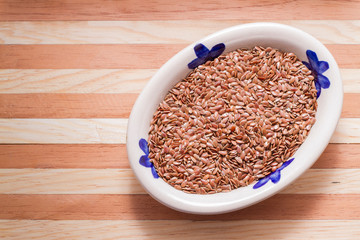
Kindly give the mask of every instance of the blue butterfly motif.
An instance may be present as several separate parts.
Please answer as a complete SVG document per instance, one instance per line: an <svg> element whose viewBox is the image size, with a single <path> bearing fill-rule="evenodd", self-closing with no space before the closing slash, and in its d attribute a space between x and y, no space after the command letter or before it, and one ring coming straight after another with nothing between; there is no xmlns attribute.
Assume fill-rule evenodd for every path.
<svg viewBox="0 0 360 240"><path fill-rule="evenodd" d="M329 69L329 65L328 62L324 61L319 61L316 53L310 50L307 50L306 53L309 63L304 61L303 62L303 63L307 68L313 72L315 82L315 86L317 91L317 98L320 96L321 92L321 88L326 89L330 87L330 83L329 79L325 76L322 74Z"/></svg>
<svg viewBox="0 0 360 240"><path fill-rule="evenodd" d="M145 139L141 138L139 142L139 146L142 151L144 152L144 155L141 156L139 160L139 162L142 166L151 168L151 171L154 178L159 178L159 176L157 173L153 163L150 160L148 156L149 154L149 150L147 141Z"/></svg>
<svg viewBox="0 0 360 240"><path fill-rule="evenodd" d="M214 59L222 54L225 49L225 44L221 43L220 43L212 47L210 51L204 44L198 43L194 48L195 53L197 57L197 58L193 60L188 64L188 68L191 69L193 69L202 64L206 63L206 62Z"/></svg>
<svg viewBox="0 0 360 240"><path fill-rule="evenodd" d="M282 164L282 166L275 171L270 174L267 176L259 180L253 187L253 189L256 189L261 187L267 183L270 180L275 184L279 182L281 177L281 171L291 163L294 159L295 158L292 158Z"/></svg>

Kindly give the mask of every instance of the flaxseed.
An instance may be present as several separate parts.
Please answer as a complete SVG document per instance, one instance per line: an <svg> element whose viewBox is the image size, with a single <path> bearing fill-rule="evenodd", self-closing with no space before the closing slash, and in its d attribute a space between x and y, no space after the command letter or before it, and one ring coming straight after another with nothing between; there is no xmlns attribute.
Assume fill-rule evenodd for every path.
<svg viewBox="0 0 360 240"><path fill-rule="evenodd" d="M276 49L258 47L251 49L241 49L228 53L197 67L188 76L173 87L160 104L152 119L149 134L149 158L153 163L160 177L175 188L187 193L206 194L221 192L227 192L240 187L246 186L278 169L287 159L293 155L305 139L315 121L315 115L317 107L314 79L309 69L292 53L284 53Z"/></svg>

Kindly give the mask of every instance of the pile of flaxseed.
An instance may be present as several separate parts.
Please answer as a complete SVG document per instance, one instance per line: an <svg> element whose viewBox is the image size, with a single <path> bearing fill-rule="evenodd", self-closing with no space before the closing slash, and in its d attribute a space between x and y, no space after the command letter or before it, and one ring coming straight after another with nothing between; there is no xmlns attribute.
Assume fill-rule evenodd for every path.
<svg viewBox="0 0 360 240"><path fill-rule="evenodd" d="M315 115L317 107L316 97L317 93L311 71L292 53L285 53L273 48L254 47L253 49L239 49L217 58L197 67L184 79L171 89L159 106L153 117L149 133L149 157L161 178L174 187L185 192L201 194L225 192L247 185L266 176L281 166L302 144L315 121Z"/></svg>

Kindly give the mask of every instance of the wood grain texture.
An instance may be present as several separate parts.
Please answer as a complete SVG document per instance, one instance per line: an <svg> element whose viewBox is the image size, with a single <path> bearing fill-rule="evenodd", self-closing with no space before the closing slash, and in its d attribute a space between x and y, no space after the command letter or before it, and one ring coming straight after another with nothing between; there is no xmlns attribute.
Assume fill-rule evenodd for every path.
<svg viewBox="0 0 360 240"><path fill-rule="evenodd" d="M0 95L0 118L128 118L132 108L139 94L124 93L122 94L51 94L6 94Z"/></svg>
<svg viewBox="0 0 360 240"><path fill-rule="evenodd" d="M0 194L144 194L145 192L141 186L136 180L135 177L130 169L0 169Z"/></svg>
<svg viewBox="0 0 360 240"><path fill-rule="evenodd" d="M0 69L0 93L78 93L140 93L144 86L155 73L157 69ZM360 93L360 69L340 69L345 93Z"/></svg>
<svg viewBox="0 0 360 240"><path fill-rule="evenodd" d="M147 194L135 177L132 170L128 169L0 169L0 194ZM360 194L360 169L310 169L303 174L300 178L280 193L287 194Z"/></svg>
<svg viewBox="0 0 360 240"><path fill-rule="evenodd" d="M41 20L133 20L159 20L182 19L252 19L260 20L286 19L340 19L344 20L349 19L357 19L360 7L359 1L336 1L334 0L323 2L307 0L301 1L294 1L278 0L269 2L264 0L254 2L242 0L241 1L231 0L227 1L226 4L218 4L218 2L213 0L187 1L178 2L163 0L152 1L130 0L120 1L112 0L103 2L99 2L95 0L79 0L68 2L49 2L45 0L33 2L29 2L25 0L2 0L0 3L0 20L26 21Z"/></svg>
<svg viewBox="0 0 360 240"><path fill-rule="evenodd" d="M360 233L360 220L247 220L221 221L164 220L152 221L143 220L139 221L133 220L115 220L111 221L103 220L59 220L55 221L49 220L0 220L0 238L5 239L23 240L21 236L25 236L29 239L124 239L156 239L163 240L171 238L175 240L190 239L194 240L211 239L238 239L239 235L243 239L252 240L256 240L260 239L264 240L283 239L287 240L304 239L331 240L345 239L350 240L357 240Z"/></svg>
<svg viewBox="0 0 360 240"><path fill-rule="evenodd" d="M316 169L311 169L307 171L298 179L288 187L280 193L287 194L340 194L360 194L360 177L358 177L360 169L334 169L330 170Z"/></svg>
<svg viewBox="0 0 360 240"><path fill-rule="evenodd" d="M0 69L77 69L81 68L88 69L96 69L100 68L111 69L117 69L121 68L128 69L145 69L158 68L178 52L188 45L181 44L82 44L29 45L13 45L0 45ZM360 55L360 44L348 45L342 45L338 44L334 45L326 45L335 58L341 68L360 68L360 58L356 57ZM33 56L37 56L35 60Z"/></svg>
<svg viewBox="0 0 360 240"><path fill-rule="evenodd" d="M330 141L333 143L359 143L360 139L360 122L355 118L343 118L339 120L337 127Z"/></svg>
<svg viewBox="0 0 360 240"><path fill-rule="evenodd" d="M130 168L127 156L126 148L125 144L46 144L35 145L33 144L17 144L15 145L0 145L0 168L18 168L67 169L69 168L74 169L78 168L95 169L122 168ZM324 152L312 167L312 169L347 169L356 168L360 169L360 162L357 157L360 155L360 144L329 144Z"/></svg>
<svg viewBox="0 0 360 240"><path fill-rule="evenodd" d="M342 80L343 85L343 89L345 93L356 93L360 91L360 69L340 69Z"/></svg>
<svg viewBox="0 0 360 240"><path fill-rule="evenodd" d="M215 220L219 221L224 220L327 220L360 220L360 204L359 199L360 195L340 195L334 194L326 195L306 194L302 195L286 194L279 194L250 207L230 213L217 215L198 215L182 213L168 208L156 201L148 195L88 195L84 194L78 195L47 195L0 194L0 219L7 219L81 220Z"/></svg>
<svg viewBox="0 0 360 240"><path fill-rule="evenodd" d="M122 45L116 44L100 44L96 45L80 44L76 45L0 45L0 69L42 69L46 68L55 69L76 69L80 68L89 69L97 69L101 68L110 69L115 69L122 68L126 69L153 68L158 68L166 62L172 56L186 46L183 45L162 45L150 44L146 45L142 44L126 44ZM32 56L37 56L35 60Z"/></svg>
<svg viewBox="0 0 360 240"><path fill-rule="evenodd" d="M258 21L230 20L202 20L196 20L148 21L14 21L10 22L8 21L0 22L0 43L5 44L182 44L184 43L189 44L217 31L237 25L255 22ZM356 20L289 20L277 21L271 20L273 22L284 24L298 28L312 35L325 44L360 44L360 21Z"/></svg>
<svg viewBox="0 0 360 240"><path fill-rule="evenodd" d="M46 144L42 145L26 144L20 145L0 145L0 168L58 168L62 169L71 168L103 169L110 168L130 168L127 157L126 146L125 144ZM350 150L354 155L357 152ZM350 162L348 166L353 166ZM353 147L355 151L357 148Z"/></svg>
<svg viewBox="0 0 360 240"><path fill-rule="evenodd" d="M0 69L0 93L140 93L140 92L151 77L155 74L156 70L154 69ZM360 94L360 86L358 91Z"/></svg>
<svg viewBox="0 0 360 240"><path fill-rule="evenodd" d="M359 116L360 111L358 112L357 113L357 109L360 109L360 94L348 93L346 94L344 94L343 102L343 106L342 110L341 117L346 118L355 118Z"/></svg>
<svg viewBox="0 0 360 240"><path fill-rule="evenodd" d="M97 119L0 119L0 143L7 144L14 144L33 143L44 144L55 143L68 144L73 143L78 144L87 143L85 144L101 143L114 144L125 143L126 139L127 119L119 118L108 118L102 119ZM360 143L360 118L341 118L333 136L329 143Z"/></svg>
<svg viewBox="0 0 360 240"><path fill-rule="evenodd" d="M323 153L320 157L311 168L317 169L334 168L340 169L343 168L349 168L347 169L356 168L360 168L360 161L357 160L360 155L360 145L356 144L329 144Z"/></svg>
<svg viewBox="0 0 360 240"><path fill-rule="evenodd" d="M93 143L125 143L126 139L126 135L127 119L0 119L0 143L79 143L77 144L86 143L90 144Z"/></svg>
<svg viewBox="0 0 360 240"><path fill-rule="evenodd" d="M40 93L42 94L6 94L0 95L0 118L129 118L133 106L139 94L124 93L122 94L49 94ZM360 117L360 94L353 94L349 93L344 95L344 101L341 118L353 118Z"/></svg>
<svg viewBox="0 0 360 240"><path fill-rule="evenodd" d="M358 239L360 235L360 17L360 0L303 0L246 1L242 0L217 1L213 0L182 1L154 0L109 0L103 1L89 0L55 1L0 0L0 239L233 239L327 239ZM263 21L283 23L303 30L323 42L339 64L344 86L344 104L340 122L328 146L315 164L292 184L274 196L253 206L227 214L205 216L181 213L162 205L144 191L130 168L126 151L126 133L128 118L135 99L158 69L171 57L189 44L221 29L245 23Z"/></svg>

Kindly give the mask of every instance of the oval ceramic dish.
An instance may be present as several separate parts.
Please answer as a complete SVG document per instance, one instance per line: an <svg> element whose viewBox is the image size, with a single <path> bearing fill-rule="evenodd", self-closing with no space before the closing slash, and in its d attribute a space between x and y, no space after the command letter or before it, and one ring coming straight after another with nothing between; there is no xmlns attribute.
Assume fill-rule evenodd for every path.
<svg viewBox="0 0 360 240"><path fill-rule="evenodd" d="M319 41L310 35L298 29L284 25L271 23L255 23L236 26L220 31L194 43L182 50L161 67L149 82L139 96L133 108L129 119L127 133L127 148L130 164L138 180L149 194L154 198L167 206L180 211L199 214L217 214L237 210L259 202L275 194L291 183L307 170L319 157L329 142L331 137L334 132L341 113L343 97L342 83L338 66L328 49ZM188 75L192 68L205 61L212 59L222 52L226 53L241 48L251 48L255 46L259 46L276 48L282 51L295 53L315 74L317 91L322 93L318 96L318 109L316 115L317 120L305 141L297 151L282 167L266 177L246 187L242 187L227 193L219 193L206 195L188 194L174 188L158 177L152 163L149 162L147 145L148 133L150 126L150 122L156 109L167 93L175 84L183 79Z"/></svg>

